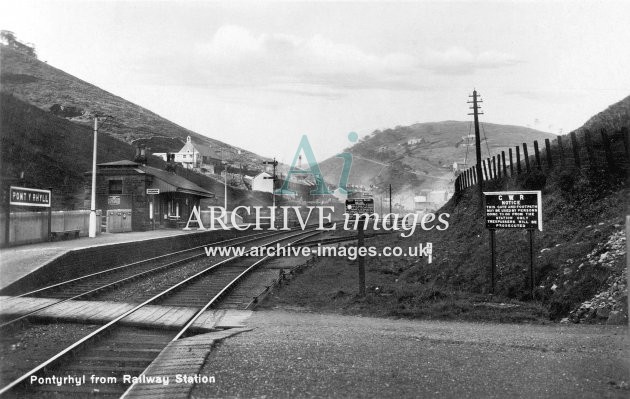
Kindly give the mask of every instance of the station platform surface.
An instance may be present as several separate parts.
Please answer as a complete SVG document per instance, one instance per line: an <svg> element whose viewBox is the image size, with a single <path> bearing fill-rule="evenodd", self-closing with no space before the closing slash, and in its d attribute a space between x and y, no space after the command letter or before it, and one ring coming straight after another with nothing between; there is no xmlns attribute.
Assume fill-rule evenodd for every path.
<svg viewBox="0 0 630 399"><path fill-rule="evenodd" d="M194 229L188 231L172 229L122 233L101 233L94 238L84 237L72 240L40 243L12 247L0 249L0 289L5 287L70 251L99 246L133 242L201 232Z"/></svg>

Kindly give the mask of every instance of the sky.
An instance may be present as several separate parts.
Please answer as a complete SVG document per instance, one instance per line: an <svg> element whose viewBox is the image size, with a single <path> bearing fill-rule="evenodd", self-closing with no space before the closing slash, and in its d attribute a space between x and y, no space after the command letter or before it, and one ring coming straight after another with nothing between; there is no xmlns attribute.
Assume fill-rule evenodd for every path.
<svg viewBox="0 0 630 399"><path fill-rule="evenodd" d="M20 41L33 43L41 60L148 109L193 131L266 156L290 163L302 136L306 134L319 161L349 147L348 132L357 132L361 138L375 130L416 123L449 120L470 120L467 98L475 87L484 99L482 121L527 126L552 133L569 132L612 103L630 95L630 30L629 26L630 2L594 1L476 1L338 2L132 1L51 1L3 0L0 29L12 30Z"/></svg>

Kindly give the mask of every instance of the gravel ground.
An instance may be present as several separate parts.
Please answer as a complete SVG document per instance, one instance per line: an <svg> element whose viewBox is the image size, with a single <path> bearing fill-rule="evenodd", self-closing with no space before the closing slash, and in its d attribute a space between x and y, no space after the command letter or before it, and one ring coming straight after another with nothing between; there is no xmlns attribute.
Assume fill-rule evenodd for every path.
<svg viewBox="0 0 630 399"><path fill-rule="evenodd" d="M19 330L8 332L2 332L0 338L0 386L4 386L55 354L101 326L82 324L49 323L51 324L35 324L26 326Z"/></svg>
<svg viewBox="0 0 630 399"><path fill-rule="evenodd" d="M246 323L255 330L222 341L211 353L201 375L215 375L216 383L195 386L191 398L222 397L394 397L400 398L423 397L567 397L628 397L629 365L627 349L629 341L627 327L564 325L553 326L400 320L310 313L283 310L257 311Z"/></svg>

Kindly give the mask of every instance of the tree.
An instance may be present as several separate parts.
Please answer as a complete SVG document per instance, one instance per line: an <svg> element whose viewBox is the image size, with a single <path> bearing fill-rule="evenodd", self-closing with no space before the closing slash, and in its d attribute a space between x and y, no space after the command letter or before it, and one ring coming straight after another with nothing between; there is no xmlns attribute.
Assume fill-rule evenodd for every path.
<svg viewBox="0 0 630 399"><path fill-rule="evenodd" d="M14 32L7 30L1 30L0 33L0 38L4 44L8 45L12 47L13 47L15 42L17 41Z"/></svg>

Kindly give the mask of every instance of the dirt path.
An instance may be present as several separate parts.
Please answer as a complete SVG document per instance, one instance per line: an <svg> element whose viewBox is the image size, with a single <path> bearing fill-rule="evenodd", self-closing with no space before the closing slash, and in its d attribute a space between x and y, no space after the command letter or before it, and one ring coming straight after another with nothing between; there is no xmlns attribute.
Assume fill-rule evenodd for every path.
<svg viewBox="0 0 630 399"><path fill-rule="evenodd" d="M222 342L211 353L202 373L216 377L215 384L199 384L190 397L390 397L400 398L423 397L571 397L629 397L628 327L565 325L542 326L430 321L397 320L273 310L255 312L247 323L253 330Z"/></svg>

